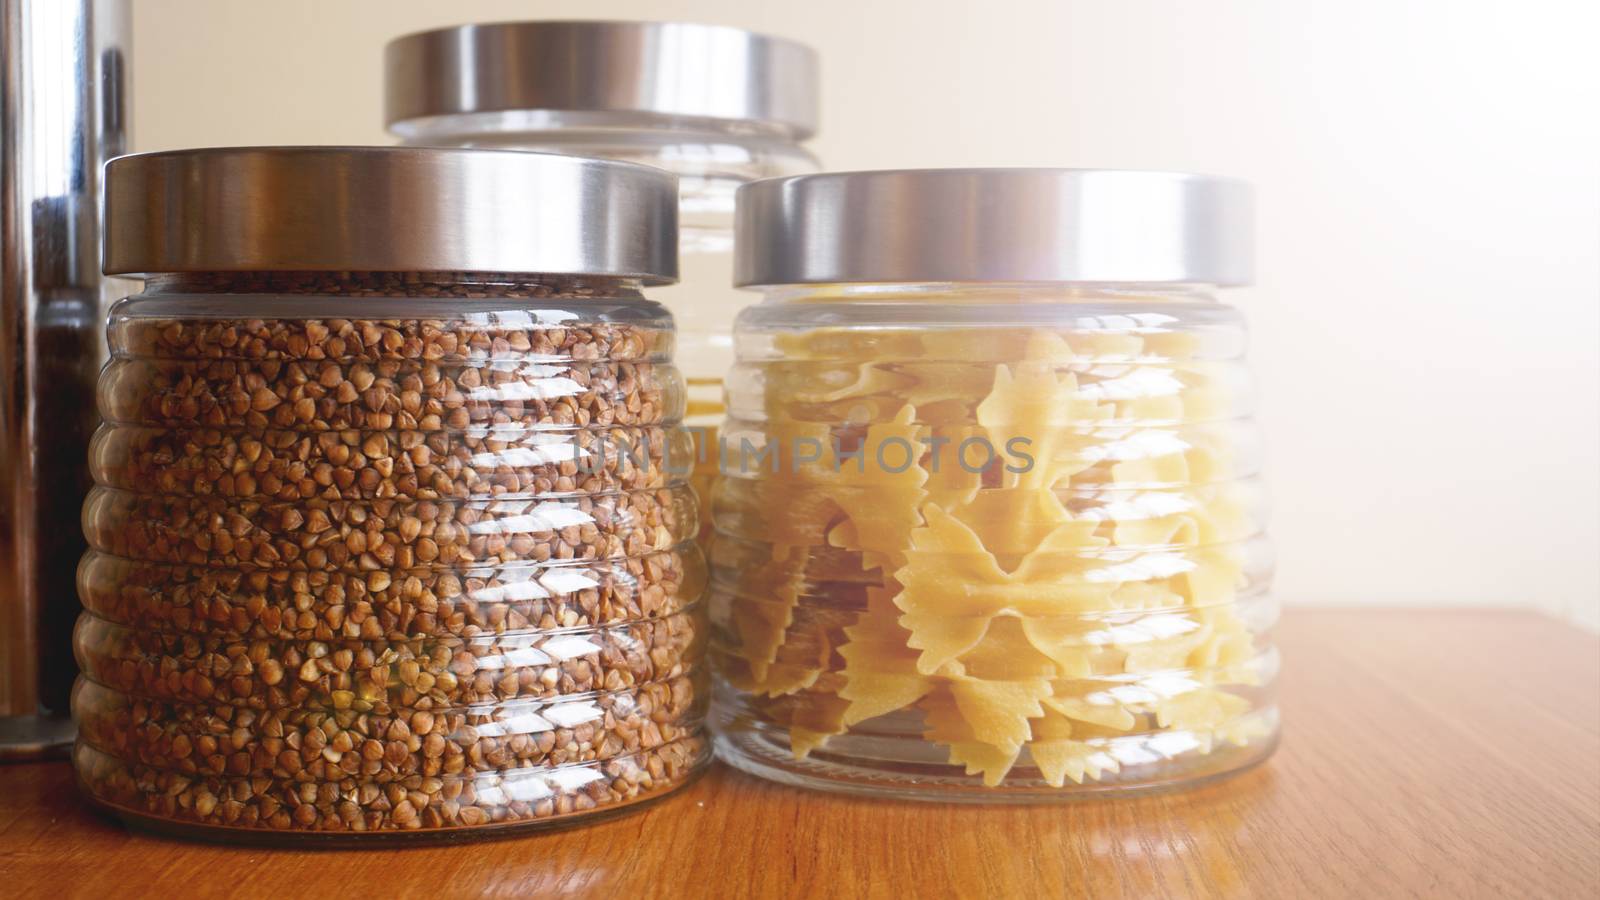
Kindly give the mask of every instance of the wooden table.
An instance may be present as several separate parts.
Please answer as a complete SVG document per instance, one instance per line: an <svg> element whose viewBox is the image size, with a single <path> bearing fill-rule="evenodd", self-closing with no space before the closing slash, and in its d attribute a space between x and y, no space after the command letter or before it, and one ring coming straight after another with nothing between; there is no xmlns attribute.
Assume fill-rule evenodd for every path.
<svg viewBox="0 0 1600 900"><path fill-rule="evenodd" d="M1188 792L1048 807L963 807L842 799L782 788L720 768L672 799L600 824L532 837L449 847L361 851L289 851L209 846L134 834L84 808L62 763L0 767L0 896L113 898L151 896L371 897L526 896L554 892L632 897L801 896L944 897L1062 895L1082 890L1097 896L1255 895L1273 897L1431 896L1600 897L1600 640L1545 618L1518 612L1295 611L1283 623L1285 740L1271 762L1236 778Z"/></svg>

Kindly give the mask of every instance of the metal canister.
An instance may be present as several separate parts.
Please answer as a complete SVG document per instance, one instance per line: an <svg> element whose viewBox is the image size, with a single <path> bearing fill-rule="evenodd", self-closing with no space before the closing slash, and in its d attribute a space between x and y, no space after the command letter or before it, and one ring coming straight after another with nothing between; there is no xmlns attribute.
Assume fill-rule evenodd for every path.
<svg viewBox="0 0 1600 900"><path fill-rule="evenodd" d="M129 20L128 0L0 0L0 218L3 222L3 268L0 272L0 760L36 757L67 746L72 733L68 707L75 671L70 633L78 612L74 572L84 545L78 515L88 485L87 446L95 425L94 384L105 353L103 327L106 291L101 274L99 213L102 163L124 151Z"/></svg>

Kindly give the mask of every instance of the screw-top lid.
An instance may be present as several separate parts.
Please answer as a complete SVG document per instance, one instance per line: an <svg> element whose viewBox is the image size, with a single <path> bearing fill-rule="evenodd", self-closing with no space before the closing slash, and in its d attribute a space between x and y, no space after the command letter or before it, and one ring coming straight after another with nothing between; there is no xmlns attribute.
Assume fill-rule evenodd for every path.
<svg viewBox="0 0 1600 900"><path fill-rule="evenodd" d="M800 139L815 134L818 120L818 66L815 52L802 44L735 28L685 23L577 21L530 21L459 26L407 35L390 42L386 49L386 124L404 136L408 120L441 115L522 110L551 111L622 111L757 122L787 127Z"/></svg>
<svg viewBox="0 0 1600 900"><path fill-rule="evenodd" d="M1253 277L1252 193L1248 184L1236 180L1173 172L1054 169L948 169L831 173L768 179L747 184L737 191L735 284L742 286L793 284L942 282L1247 284Z"/></svg>
<svg viewBox="0 0 1600 900"><path fill-rule="evenodd" d="M220 271L465 271L626 277L657 285L677 280L677 178L668 172L630 163L511 151L369 147L261 147L187 150L123 156L107 164L105 184L106 274Z"/></svg>

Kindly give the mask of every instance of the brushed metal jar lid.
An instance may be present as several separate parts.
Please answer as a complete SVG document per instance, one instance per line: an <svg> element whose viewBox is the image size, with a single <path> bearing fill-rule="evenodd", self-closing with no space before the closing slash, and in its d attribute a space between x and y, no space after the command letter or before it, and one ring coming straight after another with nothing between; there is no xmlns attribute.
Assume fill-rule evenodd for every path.
<svg viewBox="0 0 1600 900"><path fill-rule="evenodd" d="M580 21L533 21L466 25L405 35L390 42L385 49L385 122L398 134L406 121L432 116L517 110L638 112L766 123L786 127L800 140L816 133L818 119L818 62L814 50L797 42L730 27L671 22Z"/></svg>
<svg viewBox="0 0 1600 900"><path fill-rule="evenodd" d="M831 173L768 179L745 184L737 191L735 281L738 286L845 283L1187 283L1223 286L1249 284L1253 276L1253 208L1251 186L1239 180L1174 172L1073 169L934 169Z"/></svg>
<svg viewBox="0 0 1600 900"><path fill-rule="evenodd" d="M677 281L677 178L668 172L630 163L514 151L380 147L247 147L171 151L124 156L107 163L105 184L106 274L137 274L209 271L469 271L638 278L648 285Z"/></svg>

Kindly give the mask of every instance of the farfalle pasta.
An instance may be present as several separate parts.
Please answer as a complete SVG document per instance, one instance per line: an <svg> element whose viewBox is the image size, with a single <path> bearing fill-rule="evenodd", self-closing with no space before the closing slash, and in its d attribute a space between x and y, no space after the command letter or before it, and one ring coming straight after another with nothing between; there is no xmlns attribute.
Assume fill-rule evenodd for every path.
<svg viewBox="0 0 1600 900"><path fill-rule="evenodd" d="M1053 798L1100 790L1163 786L1238 770L1268 755L1276 739L1274 619L1259 448L1240 315L1212 299L1207 286L1248 281L1248 190L1238 183L1185 175L1054 170L937 170L808 176L745 187L739 221L740 280L769 294L739 317L715 500L710 652L720 678L714 715L722 756L747 771L803 785L936 799Z"/></svg>
<svg viewBox="0 0 1600 900"><path fill-rule="evenodd" d="M833 328L776 334L762 389L737 395L716 508L715 653L737 715L803 767L843 740L842 756L880 728L942 753L944 763L992 788L1014 780L1056 788L1099 783L1167 755L1205 757L1222 748L1249 751L1273 731L1272 713L1261 698L1274 666L1267 633L1272 616L1260 563L1251 557L1264 505L1250 458L1255 446L1236 420L1241 398L1227 391L1227 360L1206 359L1203 341L1181 331L989 327L857 331Z"/></svg>

